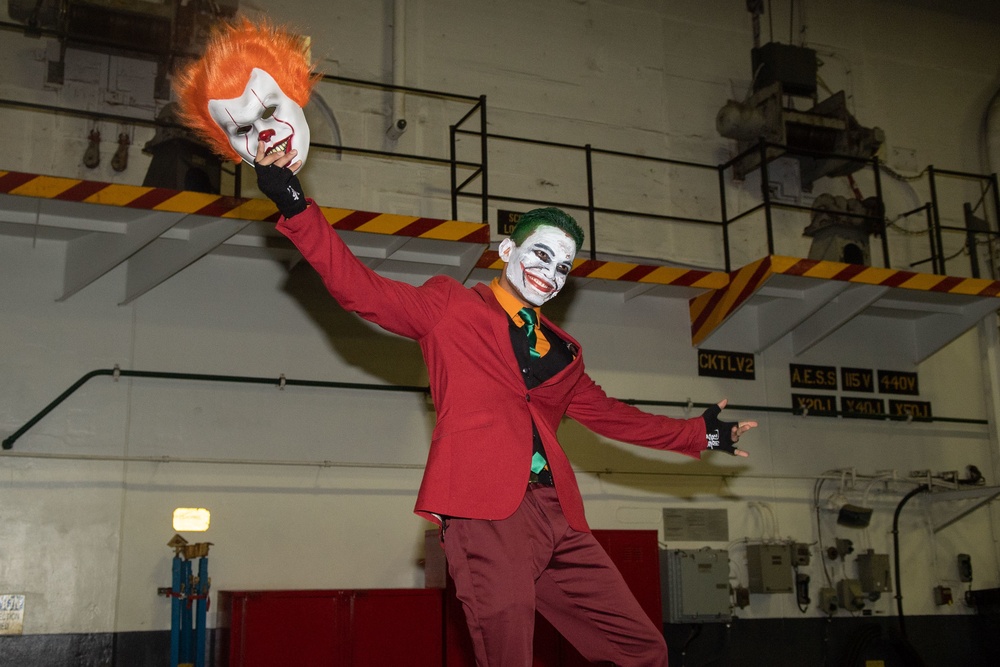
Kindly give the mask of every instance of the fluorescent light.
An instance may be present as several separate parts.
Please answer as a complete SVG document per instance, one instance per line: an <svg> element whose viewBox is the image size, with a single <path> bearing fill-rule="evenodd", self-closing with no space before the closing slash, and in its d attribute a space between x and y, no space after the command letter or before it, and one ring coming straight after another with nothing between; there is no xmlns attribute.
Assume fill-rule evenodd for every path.
<svg viewBox="0 0 1000 667"><path fill-rule="evenodd" d="M210 511L203 508L176 508L173 513L173 530L180 532L203 532L208 530L210 525Z"/></svg>

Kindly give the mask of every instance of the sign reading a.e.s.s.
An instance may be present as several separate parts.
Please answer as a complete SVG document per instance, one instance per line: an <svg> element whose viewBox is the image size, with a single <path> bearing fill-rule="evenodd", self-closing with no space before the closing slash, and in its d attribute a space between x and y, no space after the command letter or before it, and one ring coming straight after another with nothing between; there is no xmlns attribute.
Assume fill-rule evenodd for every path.
<svg viewBox="0 0 1000 667"><path fill-rule="evenodd" d="M751 380L755 379L755 359L753 354L747 353L700 349L698 349L698 375L704 376Z"/></svg>
<svg viewBox="0 0 1000 667"><path fill-rule="evenodd" d="M833 390L837 390L837 374L836 367L832 366L803 365L798 364L789 364L790 382L792 387L799 388Z"/></svg>

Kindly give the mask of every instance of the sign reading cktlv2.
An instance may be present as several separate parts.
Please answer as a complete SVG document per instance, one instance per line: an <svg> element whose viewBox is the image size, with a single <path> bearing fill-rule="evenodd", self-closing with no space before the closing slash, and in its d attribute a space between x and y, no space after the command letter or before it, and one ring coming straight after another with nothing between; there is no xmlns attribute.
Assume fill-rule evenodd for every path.
<svg viewBox="0 0 1000 667"><path fill-rule="evenodd" d="M698 349L698 376L720 377L732 379L755 380L755 359L753 353L747 353L700 349Z"/></svg>

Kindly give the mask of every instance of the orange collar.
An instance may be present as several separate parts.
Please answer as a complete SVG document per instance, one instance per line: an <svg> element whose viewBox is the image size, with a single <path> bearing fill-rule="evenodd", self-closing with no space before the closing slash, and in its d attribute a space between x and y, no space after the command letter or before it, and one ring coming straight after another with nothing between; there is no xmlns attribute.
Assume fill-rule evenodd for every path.
<svg viewBox="0 0 1000 667"><path fill-rule="evenodd" d="M498 278L494 278L489 285L494 295L501 306L514 322L516 326L522 327L524 323L518 312L524 307L518 299L500 285ZM533 307L540 322L540 308Z"/></svg>

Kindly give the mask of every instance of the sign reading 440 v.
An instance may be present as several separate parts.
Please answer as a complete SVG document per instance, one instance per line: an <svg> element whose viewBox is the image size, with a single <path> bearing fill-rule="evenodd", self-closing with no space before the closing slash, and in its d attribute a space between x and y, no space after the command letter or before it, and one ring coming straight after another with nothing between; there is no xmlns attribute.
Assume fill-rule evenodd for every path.
<svg viewBox="0 0 1000 667"><path fill-rule="evenodd" d="M917 373L913 372L894 371L886 370L878 370L878 384L880 393L888 394L919 395L919 391Z"/></svg>

